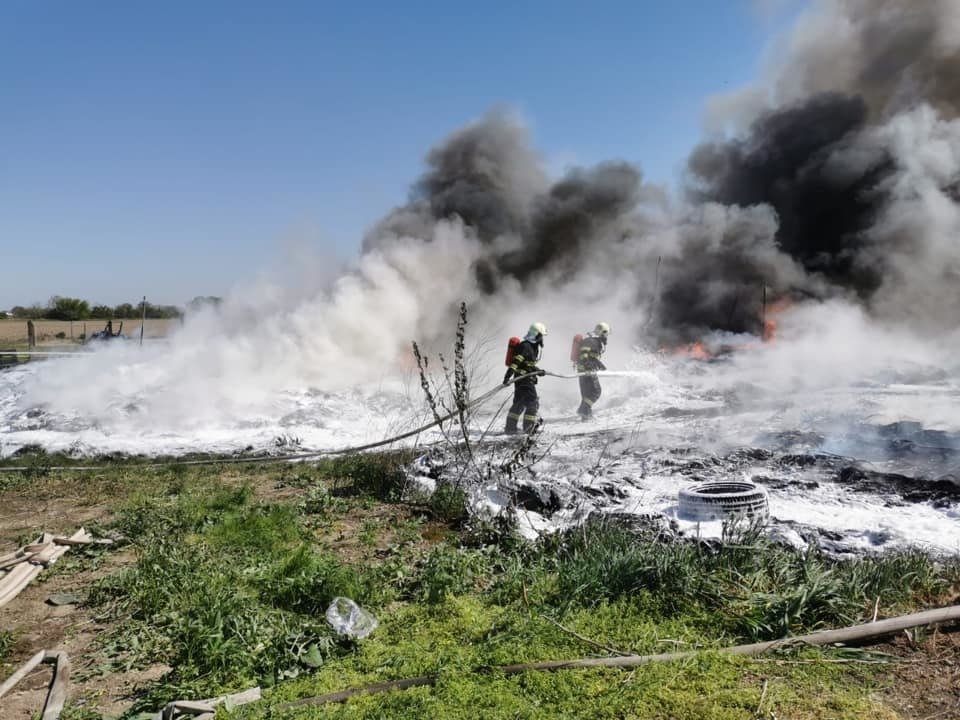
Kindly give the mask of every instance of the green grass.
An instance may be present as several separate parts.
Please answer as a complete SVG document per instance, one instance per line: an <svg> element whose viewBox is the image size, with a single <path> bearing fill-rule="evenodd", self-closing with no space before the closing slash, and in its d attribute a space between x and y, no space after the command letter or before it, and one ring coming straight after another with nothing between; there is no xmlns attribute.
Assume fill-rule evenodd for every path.
<svg viewBox="0 0 960 720"><path fill-rule="evenodd" d="M909 551L852 561L835 562L812 548L801 552L774 544L755 531L749 531L734 544L717 546L692 542L663 541L654 534L638 536L618 526L595 523L556 541L557 577L556 601L563 604L586 604L629 596L662 616L682 614L706 617L730 635L751 640L773 639L827 627L849 624L866 618L879 597L879 608L886 613L940 594L960 577L956 561L945 566L924 553Z"/></svg>
<svg viewBox="0 0 960 720"><path fill-rule="evenodd" d="M316 466L316 472L319 477L338 481L337 486L338 490L368 496L387 501L395 501L400 497L405 481L404 464L413 460L413 454L407 450L394 452L372 453L341 456L322 460Z"/></svg>
<svg viewBox="0 0 960 720"><path fill-rule="evenodd" d="M136 498L120 516L115 526L131 540L138 559L134 566L101 582L91 595L91 601L124 622L106 641L105 652L127 666L162 661L175 668L156 690L176 696L202 688L228 688L253 683L269 685L321 663L337 645L323 618L323 610L335 595L363 596L355 574L335 559L311 548L294 507L256 503L248 487L232 487L203 482L168 495Z"/></svg>
<svg viewBox="0 0 960 720"><path fill-rule="evenodd" d="M6 659L13 647L15 640L13 633L8 630L0 630L0 663L6 660Z"/></svg>
<svg viewBox="0 0 960 720"><path fill-rule="evenodd" d="M136 561L99 582L89 595L99 618L113 623L100 640L100 673L163 662L174 669L147 689L131 713L158 709L172 698L213 696L258 684L269 689L262 703L224 714L244 720L275 718L589 718L827 718L892 717L871 696L876 666L825 663L836 651L806 650L784 665L718 654L725 646L868 619L879 596L880 613L891 614L931 603L960 577L957 566L914 551L839 563L814 552L782 548L747 530L729 546L665 540L653 531L637 534L614 524L596 523L532 545L498 533L508 528L462 526L454 517L438 533L435 522L412 516L387 527L367 515L385 502L400 502L402 455L358 456L308 465L143 468L137 460L77 482L55 472L30 476L31 488L55 496L65 483L117 508L108 529L122 536ZM703 650L696 658L624 671L605 669L502 676L494 668L510 663L675 650ZM281 709L285 701L423 673L438 675L437 686L362 698L322 708ZM355 642L336 637L323 619L326 606L337 594L351 597L378 617L382 625L366 640ZM354 556L337 555L330 541L339 526L350 528ZM95 718L88 710L73 706L66 718ZM284 500L266 499L264 489L282 489Z"/></svg>
<svg viewBox="0 0 960 720"><path fill-rule="evenodd" d="M871 683L869 670L816 662L823 654L809 650L793 658L811 664L779 666L709 652L681 662L643 666L632 671L605 669L505 675L486 669L511 662L574 658L598 653L596 649L537 613L487 604L476 598L460 597L429 607L408 606L389 616L379 630L353 654L334 661L313 674L282 685L260 705L236 710L233 716L247 720L266 718L621 718L754 718L765 679L770 686L763 707L781 717L833 718L894 717L878 709L865 690ZM677 646L694 647L703 644L700 630L681 621L656 622L627 600L566 614L563 626L588 638L602 638L616 648L653 653ZM345 704L283 709L289 701L377 681L438 673L437 686L352 699Z"/></svg>

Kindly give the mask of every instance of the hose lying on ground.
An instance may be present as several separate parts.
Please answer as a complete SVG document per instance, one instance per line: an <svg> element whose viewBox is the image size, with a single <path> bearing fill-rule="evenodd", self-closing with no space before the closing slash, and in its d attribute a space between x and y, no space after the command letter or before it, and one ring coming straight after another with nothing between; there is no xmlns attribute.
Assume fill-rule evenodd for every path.
<svg viewBox="0 0 960 720"><path fill-rule="evenodd" d="M69 538L55 537L45 532L38 542L24 547L14 552L0 556L0 567L7 572L0 578L0 608L11 601L46 567L54 563L74 545L88 544L96 542L82 528Z"/></svg>
<svg viewBox="0 0 960 720"><path fill-rule="evenodd" d="M459 409L437 418L425 425L398 435L378 441L361 445L337 449L257 457L223 458L209 458L203 459L149 463L138 466L147 469L180 465L204 465L258 463L262 464L310 459L329 456L357 453L389 445L414 436L457 417L460 413ZM470 410L488 400L501 390L520 380L539 373L529 373L524 375L516 376L505 383L499 384L489 391L469 402L464 410ZM94 466L52 466L42 468L48 471L102 471L110 469L110 466L96 465ZM23 472L37 469L30 466L8 466L0 468L0 472ZM566 377L550 373L546 374L558 377Z"/></svg>
<svg viewBox="0 0 960 720"><path fill-rule="evenodd" d="M741 645L720 649L720 653L748 656L800 646L821 646L848 643L859 643L897 633L913 627L960 620L960 605L947 607L834 630L829 630L771 641ZM534 662L479 669L473 672L491 672L509 675L532 671L552 671L564 669L606 667L634 667L653 662L668 662L686 659L696 656L699 650L649 655L632 655L612 657ZM311 706L344 701L355 696L379 693L435 684L439 675L427 675L379 683L294 701L277 706L276 711L302 706Z"/></svg>
<svg viewBox="0 0 960 720"><path fill-rule="evenodd" d="M425 425L393 437L362 445L337 449L267 456L231 458L214 458L150 463L139 466L149 469L179 465L202 465L258 463L263 464L312 459L321 457L357 453L392 444L417 435L458 416L460 411L455 410ZM501 390L524 378L529 377L538 373L530 373L514 377L505 384L500 384L486 393L473 400L466 406L466 410L470 410L488 400ZM578 373L566 375L546 371L545 375L562 379L575 379L583 375L618 376L632 376L637 373L630 371L603 371L596 373ZM110 466L96 465L94 466L52 466L43 468L48 471L102 471L110 469ZM23 472L37 469L30 466L0 466L0 472Z"/></svg>
<svg viewBox="0 0 960 720"><path fill-rule="evenodd" d="M49 651L41 650L28 661L0 686L0 699L41 663L54 664L54 674L50 684L42 715L41 720L57 720L60 716L66 700L70 669L70 663L67 654L63 651Z"/></svg>

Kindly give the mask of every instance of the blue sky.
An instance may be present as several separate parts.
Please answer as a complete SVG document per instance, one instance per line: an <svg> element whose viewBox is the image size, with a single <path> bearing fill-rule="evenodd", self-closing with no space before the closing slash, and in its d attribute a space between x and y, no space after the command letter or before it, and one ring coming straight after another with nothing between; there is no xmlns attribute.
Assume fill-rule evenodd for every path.
<svg viewBox="0 0 960 720"><path fill-rule="evenodd" d="M0 4L0 307L40 302L57 293L113 304L147 295L153 302L181 304L197 294L220 294L267 268L282 266L292 247L306 244L319 256L355 256L363 231L406 196L429 148L455 129L499 104L516 109L529 122L535 143L556 170L570 164L622 158L639 163L652 180L673 183L690 148L698 141L704 99L747 83L757 76L764 49L800 0L644 0L597 2L257 2L159 2L4 0ZM774 14L758 11L759 4L782 6Z"/></svg>

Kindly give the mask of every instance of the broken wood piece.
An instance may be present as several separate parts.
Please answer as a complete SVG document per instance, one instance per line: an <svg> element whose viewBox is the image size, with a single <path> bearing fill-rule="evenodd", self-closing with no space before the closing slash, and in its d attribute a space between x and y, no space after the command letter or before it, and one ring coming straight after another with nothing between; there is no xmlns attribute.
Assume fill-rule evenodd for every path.
<svg viewBox="0 0 960 720"><path fill-rule="evenodd" d="M181 700L172 703L176 712L194 715L215 711L215 709L210 703L201 701L189 701Z"/></svg>
<svg viewBox="0 0 960 720"><path fill-rule="evenodd" d="M29 553L18 556L16 556L6 560L0 560L0 570L5 570L24 562L28 562L33 557L34 553Z"/></svg>
<svg viewBox="0 0 960 720"><path fill-rule="evenodd" d="M225 695L203 701L215 706L221 704L228 710L238 706L247 704L258 701L262 698L261 688L258 686L238 693Z"/></svg>
<svg viewBox="0 0 960 720"><path fill-rule="evenodd" d="M2 555L0 555L0 563L6 562L6 561L22 557L27 551L30 546L26 546L17 549L16 551Z"/></svg>
<svg viewBox="0 0 960 720"><path fill-rule="evenodd" d="M4 606L20 593L33 578L41 572L43 566L29 563L23 563L16 566L5 575L0 582L0 607Z"/></svg>

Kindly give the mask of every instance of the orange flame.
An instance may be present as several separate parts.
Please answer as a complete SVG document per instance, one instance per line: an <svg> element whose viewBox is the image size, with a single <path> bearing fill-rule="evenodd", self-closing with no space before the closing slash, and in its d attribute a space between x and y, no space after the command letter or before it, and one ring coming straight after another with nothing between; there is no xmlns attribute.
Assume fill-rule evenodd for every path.
<svg viewBox="0 0 960 720"><path fill-rule="evenodd" d="M712 359L712 355L701 341L671 348L662 348L660 352L665 352L675 357L679 357L701 361L706 361Z"/></svg>
<svg viewBox="0 0 960 720"><path fill-rule="evenodd" d="M776 338L778 327L778 320L780 315L792 305L791 301L786 298L774 302L766 308L765 318L763 326L762 339L765 342L772 342Z"/></svg>
<svg viewBox="0 0 960 720"><path fill-rule="evenodd" d="M413 371L417 369L416 359L410 347L406 347L398 353L396 361L402 371L407 372Z"/></svg>

